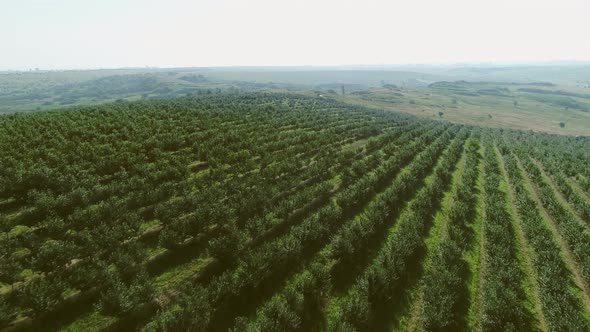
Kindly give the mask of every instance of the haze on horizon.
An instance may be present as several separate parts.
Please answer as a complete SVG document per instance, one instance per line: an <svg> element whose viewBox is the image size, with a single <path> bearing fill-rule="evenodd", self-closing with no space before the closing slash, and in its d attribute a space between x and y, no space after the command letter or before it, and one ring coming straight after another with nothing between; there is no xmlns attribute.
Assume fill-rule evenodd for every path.
<svg viewBox="0 0 590 332"><path fill-rule="evenodd" d="M107 68L146 66L163 67L215 66L245 65L250 66L436 63L479 62L517 62L567 60L590 61L590 47L586 35L590 28L587 17L590 12L590 2L583 0L451 0L445 1L427 0L405 1L365 0L288 1L264 0L241 1L237 0L170 0L166 1L144 0L0 0L0 70Z"/></svg>

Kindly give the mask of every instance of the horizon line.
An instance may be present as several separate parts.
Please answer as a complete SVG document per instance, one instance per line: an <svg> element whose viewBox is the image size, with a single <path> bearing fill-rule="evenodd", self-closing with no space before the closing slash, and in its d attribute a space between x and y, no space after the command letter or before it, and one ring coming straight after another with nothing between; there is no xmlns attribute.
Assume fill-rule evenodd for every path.
<svg viewBox="0 0 590 332"><path fill-rule="evenodd" d="M240 69L254 69L258 68L262 69L283 68L320 68L363 67L467 67L504 67L508 66L515 67L535 66L568 65L590 65L590 60L533 60L529 61L467 61L445 62L427 62L405 63L360 63L338 64L294 64L244 65L238 64L234 65L184 66L174 66L160 65L156 66L148 65L143 66L97 67L90 66L86 67L72 67L54 68L32 67L25 69L0 69L1 73L32 72L53 72L76 71L122 70L153 69L229 69L233 68Z"/></svg>

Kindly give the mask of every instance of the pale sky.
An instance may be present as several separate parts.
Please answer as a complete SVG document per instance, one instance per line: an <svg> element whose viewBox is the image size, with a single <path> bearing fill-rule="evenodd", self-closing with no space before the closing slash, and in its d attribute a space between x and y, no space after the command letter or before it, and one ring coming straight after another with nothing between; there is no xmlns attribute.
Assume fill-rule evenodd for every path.
<svg viewBox="0 0 590 332"><path fill-rule="evenodd" d="M0 70L40 68L44 69L107 68L146 66L171 67L179 66L388 64L576 60L590 60L590 0L316 0L161 0L0 0Z"/></svg>

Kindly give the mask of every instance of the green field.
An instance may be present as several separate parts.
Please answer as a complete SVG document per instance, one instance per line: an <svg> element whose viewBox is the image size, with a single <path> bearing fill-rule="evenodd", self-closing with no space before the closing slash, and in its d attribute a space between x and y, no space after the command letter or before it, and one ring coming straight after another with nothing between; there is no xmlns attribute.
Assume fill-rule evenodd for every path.
<svg viewBox="0 0 590 332"><path fill-rule="evenodd" d="M545 105L546 120L567 122L563 130L582 130L571 120L552 117L548 104L584 115L585 97L566 93L563 87L478 83L438 83L419 90L392 87L363 89L341 95L329 91L271 92L220 91L178 98L142 100L0 116L0 299L0 327L12 331L372 331L378 330L579 331L590 330L590 142L589 138L467 125L468 114L452 119L451 105L508 108L493 114L492 118L529 112L536 101ZM437 112L443 102L448 109L434 120L393 110L412 112L433 102L427 112ZM494 90L508 96L489 96ZM551 127L541 122L538 131Z"/></svg>

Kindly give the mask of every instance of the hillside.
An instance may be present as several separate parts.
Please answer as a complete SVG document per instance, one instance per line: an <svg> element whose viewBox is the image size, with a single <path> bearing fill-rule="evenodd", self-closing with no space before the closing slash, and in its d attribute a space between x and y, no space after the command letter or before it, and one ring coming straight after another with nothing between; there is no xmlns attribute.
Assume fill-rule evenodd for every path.
<svg viewBox="0 0 590 332"><path fill-rule="evenodd" d="M191 95L246 92L291 92L313 96L319 95L352 104L396 111L402 111L429 118L443 118L453 122L490 127L529 130L561 134L590 136L590 79L586 65L563 65L559 66L468 67L404 66L282 67L177 68L171 69L145 68L108 70L5 72L0 74L0 114L46 110L81 105L93 105L107 102L173 98Z"/></svg>
<svg viewBox="0 0 590 332"><path fill-rule="evenodd" d="M246 93L232 92L163 100L118 101L114 103L0 117L0 312L0 327L12 331L56 330L61 331L190 331L385 330L529 330L582 331L590 327L590 139L503 129L489 129L421 118L403 113L358 106L324 97L311 97L289 93ZM510 94L540 94L517 86ZM457 102L466 104L471 95Z"/></svg>
<svg viewBox="0 0 590 332"><path fill-rule="evenodd" d="M419 116L434 119L441 119L461 123L489 127L531 130L566 135L579 135L590 136L590 89L559 85L544 82L525 83L475 82L455 81L453 82L437 82L430 84L427 88L415 89L392 86L350 92L344 96L333 94L327 96L349 103L396 111L403 111Z"/></svg>

